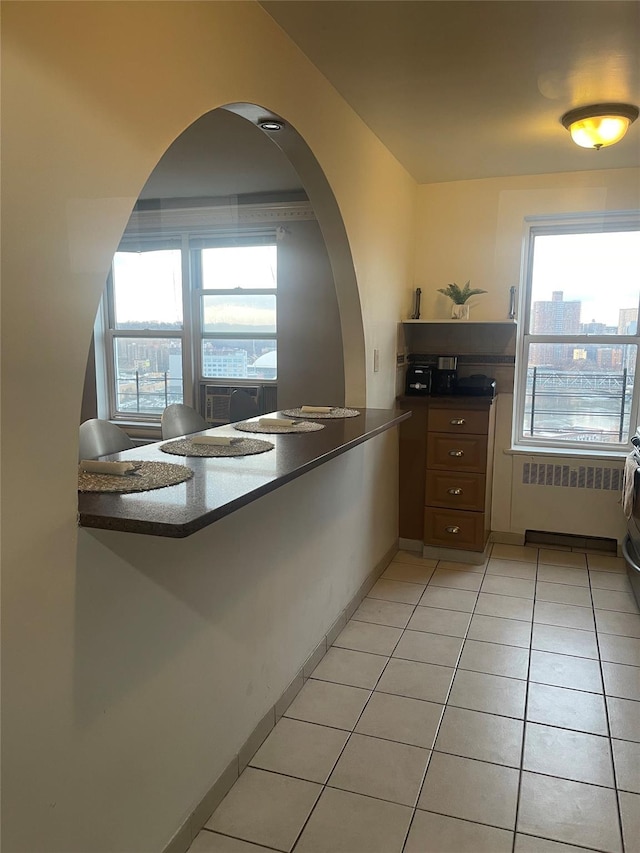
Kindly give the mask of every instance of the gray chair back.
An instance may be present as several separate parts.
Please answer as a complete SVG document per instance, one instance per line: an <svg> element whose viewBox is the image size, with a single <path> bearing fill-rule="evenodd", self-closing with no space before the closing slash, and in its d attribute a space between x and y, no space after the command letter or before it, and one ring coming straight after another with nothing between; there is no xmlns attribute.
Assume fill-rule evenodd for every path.
<svg viewBox="0 0 640 853"><path fill-rule="evenodd" d="M170 404L163 412L161 419L162 440L169 439L202 431L208 428L208 424L202 416L192 408L183 404Z"/></svg>
<svg viewBox="0 0 640 853"><path fill-rule="evenodd" d="M94 459L109 454L132 448L135 446L130 437L118 426L106 420L94 418L86 421L79 427L79 459Z"/></svg>
<svg viewBox="0 0 640 853"><path fill-rule="evenodd" d="M230 399L229 411L230 417L230 422L233 423L249 418L257 416L260 412L256 399L247 392L241 389L237 389L232 392Z"/></svg>

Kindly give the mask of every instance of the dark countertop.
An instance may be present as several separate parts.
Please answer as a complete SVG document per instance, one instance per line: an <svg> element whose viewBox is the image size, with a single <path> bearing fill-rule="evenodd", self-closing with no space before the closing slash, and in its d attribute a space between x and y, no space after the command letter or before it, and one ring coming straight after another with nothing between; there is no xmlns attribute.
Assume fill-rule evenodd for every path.
<svg viewBox="0 0 640 853"><path fill-rule="evenodd" d="M265 439L276 445L273 451L244 457L210 458L185 457L164 453L159 448L162 441L103 457L109 460L134 460L171 462L188 466L194 471L194 476L184 483L150 491L127 494L99 493L78 493L79 526L183 539L312 469L402 422L412 415L409 411L373 409L361 409L361 415L352 418L320 420L326 429L310 433L280 434L251 434L238 432L229 425L204 432L208 433Z"/></svg>

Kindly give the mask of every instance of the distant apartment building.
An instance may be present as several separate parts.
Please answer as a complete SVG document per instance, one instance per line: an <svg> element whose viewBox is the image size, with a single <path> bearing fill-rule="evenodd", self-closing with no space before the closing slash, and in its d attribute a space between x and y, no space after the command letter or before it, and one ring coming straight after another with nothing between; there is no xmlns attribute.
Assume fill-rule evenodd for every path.
<svg viewBox="0 0 640 853"><path fill-rule="evenodd" d="M620 335L633 335L637 333L638 317L638 308L619 309L619 316L617 333ZM622 350L621 366L630 373L635 374L636 348L633 346L626 346Z"/></svg>
<svg viewBox="0 0 640 853"><path fill-rule="evenodd" d="M223 378L227 379L236 378L246 378L249 374L248 369L247 354L246 350L218 350L208 351L206 347L203 352L203 357L202 370L203 376L210 378Z"/></svg>
<svg viewBox="0 0 640 853"><path fill-rule="evenodd" d="M535 335L576 335L581 333L581 301L563 301L563 291L553 291L551 300L534 302L532 307L531 322L531 333ZM573 359L573 346L565 344L545 344L536 344L530 353L530 365L535 366L546 365L560 368L564 363Z"/></svg>
<svg viewBox="0 0 640 853"><path fill-rule="evenodd" d="M638 312L638 308L619 309L619 317L617 333L620 335L636 334L637 330Z"/></svg>

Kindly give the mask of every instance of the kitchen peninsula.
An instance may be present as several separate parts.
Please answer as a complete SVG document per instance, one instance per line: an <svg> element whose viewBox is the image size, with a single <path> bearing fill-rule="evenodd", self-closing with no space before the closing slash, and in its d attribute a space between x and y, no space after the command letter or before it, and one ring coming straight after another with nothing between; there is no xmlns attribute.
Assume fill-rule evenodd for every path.
<svg viewBox="0 0 640 853"><path fill-rule="evenodd" d="M408 411L373 409L362 409L357 417L319 421L325 428L313 433L265 435L275 446L273 451L257 455L231 458L169 457L159 449L162 441L109 456L112 460L170 461L179 462L193 469L194 476L185 482L157 490L127 494L99 493L79 493L79 526L174 538L185 538L298 477L399 424L412 415ZM231 425L215 429L215 435L238 435Z"/></svg>

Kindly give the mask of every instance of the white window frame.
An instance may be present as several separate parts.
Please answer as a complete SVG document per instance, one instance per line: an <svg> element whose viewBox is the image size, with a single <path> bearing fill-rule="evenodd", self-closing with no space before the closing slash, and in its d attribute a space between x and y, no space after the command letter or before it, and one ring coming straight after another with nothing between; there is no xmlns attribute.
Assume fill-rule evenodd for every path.
<svg viewBox="0 0 640 853"><path fill-rule="evenodd" d="M194 364L199 383L235 385L256 385L256 380L252 377L241 378L235 377L211 377L204 374L202 359L202 349L204 340L273 340L277 344L278 337L277 326L278 296L277 283L275 288L219 288L203 287L201 262L196 263L194 254L206 248L221 248L239 246L262 246L267 245L278 246L278 236L275 230L265 231L252 229L225 236L218 233L190 235L190 264L193 299L192 303L194 339ZM203 297L208 295L215 296L274 296L276 300L276 331L272 333L235 332L231 333L209 332L204 331L203 304ZM259 384L276 384L277 379L260 379Z"/></svg>
<svg viewBox="0 0 640 853"><path fill-rule="evenodd" d="M195 204L189 207L135 210L132 214L119 248L130 251L139 246L153 246L157 248L175 248L176 241L180 242L182 262L182 289L183 323L182 331L115 329L112 276L110 272L96 320L95 339L98 400L98 415L122 423L144 426L158 426L162 414L121 412L116 407L114 342L117 337L182 339L183 402L199 409L199 389L208 384L217 383L243 387L257 384L253 378L207 378L202 376L201 341L206 337L219 338L223 336L202 332L201 297L203 292L222 294L221 290L203 291L199 280L194 274L192 260L193 243L210 240L219 246L233 246L240 242L251 246L251 238L256 237L256 245L264 244L266 236L275 243L287 237L286 222L315 220L313 209L308 201L294 201L239 204L227 201L210 205ZM261 289L255 291L242 289L243 295L277 293L277 289ZM277 385L277 380L260 379L259 385ZM277 329L275 334L260 334L261 339L277 339Z"/></svg>
<svg viewBox="0 0 640 853"><path fill-rule="evenodd" d="M185 241L183 235L168 232L161 235L147 235L142 238L125 236L116 251L156 250L171 249L180 250L182 270L181 286L183 317L181 330L146 329L121 329L116 327L114 291L113 284L113 264L108 276L103 299L102 322L103 320L102 338L105 356L103 361L107 396L108 416L112 421L132 422L148 425L159 423L160 414L145 412L136 412L122 411L118 409L118 393L116 387L115 345L117 339L156 339L181 340L183 384L183 400L191 398L193 391L192 375L185 370L190 361L188 353L191 343L189 285L185 277Z"/></svg>
<svg viewBox="0 0 640 853"><path fill-rule="evenodd" d="M589 454L594 452L621 455L629 452L638 417L640 392L640 299L637 331L636 335L534 335L529 332L532 306L531 300L535 236L630 231L640 229L640 211L616 211L560 216L538 216L525 218L519 306L512 432L512 447L516 450L535 452L565 451L567 455ZM524 428L529 347L534 343L573 344L602 344L612 346L631 344L637 346L636 366L639 380L635 382L630 412L630 433L626 443L587 442L525 435Z"/></svg>

